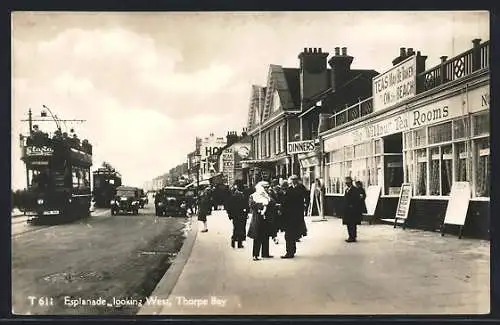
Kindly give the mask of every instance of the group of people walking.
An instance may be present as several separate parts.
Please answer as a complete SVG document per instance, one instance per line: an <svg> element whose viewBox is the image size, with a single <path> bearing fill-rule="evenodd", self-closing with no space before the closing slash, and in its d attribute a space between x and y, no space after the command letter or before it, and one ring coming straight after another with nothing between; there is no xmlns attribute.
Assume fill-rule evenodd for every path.
<svg viewBox="0 0 500 325"><path fill-rule="evenodd" d="M269 249L271 239L278 245L278 233L285 232L286 252L280 257L287 259L296 257L296 244L302 237L307 235L307 229L305 221L305 207L308 202L308 191L296 175L292 175L289 179L284 181L280 184L276 179L270 182L264 181L257 182L253 193L239 180L235 181L224 204L229 218L232 222L233 228L231 239L231 248L242 248L247 236L253 240L252 258L256 261L262 258L272 258ZM351 177L346 177L345 181L346 185L342 215L343 223L347 227L348 235L346 242L357 242L357 225L361 223L362 214L366 212L365 199L366 195L361 185L354 186ZM198 220L204 223L201 232L207 232L207 215L211 214L212 206L211 191L208 187L199 197ZM251 217L249 228L246 232L247 221L250 213Z"/></svg>

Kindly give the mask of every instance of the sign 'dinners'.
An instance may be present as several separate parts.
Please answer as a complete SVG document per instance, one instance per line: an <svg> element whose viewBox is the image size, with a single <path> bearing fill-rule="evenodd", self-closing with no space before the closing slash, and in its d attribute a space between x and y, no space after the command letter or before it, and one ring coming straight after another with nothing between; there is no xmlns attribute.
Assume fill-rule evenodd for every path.
<svg viewBox="0 0 500 325"><path fill-rule="evenodd" d="M287 153L290 154L303 153L307 152L311 152L315 150L315 141L313 140L307 140L305 141L289 142L287 146Z"/></svg>
<svg viewBox="0 0 500 325"><path fill-rule="evenodd" d="M416 95L416 57L414 54L413 56L397 65L386 72L373 78L372 84L373 90L373 111L375 112L399 103Z"/></svg>

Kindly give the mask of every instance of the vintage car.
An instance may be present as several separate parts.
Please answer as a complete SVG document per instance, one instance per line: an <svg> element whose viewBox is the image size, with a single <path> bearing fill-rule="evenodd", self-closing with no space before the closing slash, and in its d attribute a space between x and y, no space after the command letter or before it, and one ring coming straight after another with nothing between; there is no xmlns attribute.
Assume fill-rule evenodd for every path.
<svg viewBox="0 0 500 325"><path fill-rule="evenodd" d="M187 216L186 197L185 195L186 189L182 187L165 187L156 193L155 198L155 212L156 216L180 216L185 217Z"/></svg>
<svg viewBox="0 0 500 325"><path fill-rule="evenodd" d="M116 194L111 202L111 214L114 215L120 212L124 212L126 213L131 212L135 215L139 215L140 197L140 190L135 187L123 186L119 186L116 190Z"/></svg>

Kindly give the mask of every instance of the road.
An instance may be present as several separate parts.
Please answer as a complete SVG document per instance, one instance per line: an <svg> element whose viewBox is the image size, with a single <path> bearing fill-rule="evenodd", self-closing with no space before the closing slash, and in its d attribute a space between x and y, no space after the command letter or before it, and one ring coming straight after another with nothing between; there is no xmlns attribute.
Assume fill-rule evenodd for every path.
<svg viewBox="0 0 500 325"><path fill-rule="evenodd" d="M182 245L184 238L184 230L190 219L182 218L154 218L154 207L150 203L138 216L128 215L111 216L109 210L96 210L91 218L66 224L50 226L36 226L27 224L25 217L12 218L12 313L20 315L62 315L117 314L126 315L135 314L140 306L134 299L141 300L148 296L164 274ZM128 305L119 306L119 300ZM83 305L85 302L98 305Z"/></svg>

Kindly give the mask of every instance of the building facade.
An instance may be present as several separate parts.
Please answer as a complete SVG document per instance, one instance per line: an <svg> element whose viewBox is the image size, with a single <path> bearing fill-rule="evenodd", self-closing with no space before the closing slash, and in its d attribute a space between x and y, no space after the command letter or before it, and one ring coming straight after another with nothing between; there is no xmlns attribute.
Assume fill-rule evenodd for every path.
<svg viewBox="0 0 500 325"><path fill-rule="evenodd" d="M299 69L293 68L284 68L278 65L270 65L266 87L252 86L247 128L252 144L251 157L242 162L242 169L247 177L246 182L251 186L261 180L269 180L273 178L282 178L291 175L294 171L298 171L298 162L292 160L287 153L287 143L299 135L300 129L299 120L296 115L300 108L300 99L299 92L300 88Z"/></svg>
<svg viewBox="0 0 500 325"><path fill-rule="evenodd" d="M329 68L327 64L328 53L323 53L321 49L306 52L300 54L302 75L315 74L322 75L323 83L311 84L306 77L303 83L304 87L308 87L308 91L302 91L300 121L300 140L298 148L300 153L296 154L300 165L300 175L305 185L308 189L313 181L321 175L321 168L323 161L323 156L318 135L324 124L324 119L344 108L358 103L363 99L371 96L372 88L372 78L379 74L374 70L351 69L354 58L347 54L347 48L336 47L334 55L328 60ZM288 149L293 150L296 145L291 142Z"/></svg>
<svg viewBox="0 0 500 325"><path fill-rule="evenodd" d="M360 105L354 105L331 116L327 122L330 129L320 134L325 160L323 171L327 196L327 209L335 213L344 192L344 177L348 175L363 182L365 186L379 186L381 195L375 214L381 218L394 218L402 183L410 183L413 192L407 225L435 231L443 222L452 186L455 181L465 181L471 183L472 195L464 231L486 238L489 230L490 164L489 113L490 79L489 62L490 43L473 40L473 48L451 59L441 58L442 64L425 71L425 57L402 49L399 57L393 61L394 67L373 79L373 96L364 102L372 101L372 109L363 112Z"/></svg>

